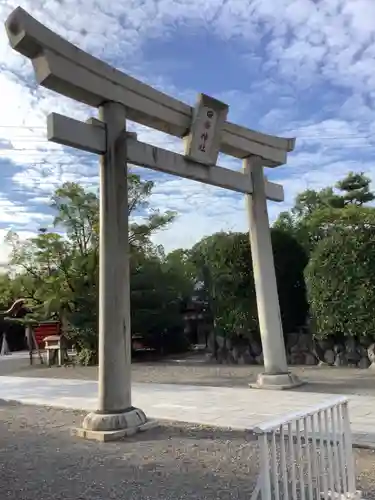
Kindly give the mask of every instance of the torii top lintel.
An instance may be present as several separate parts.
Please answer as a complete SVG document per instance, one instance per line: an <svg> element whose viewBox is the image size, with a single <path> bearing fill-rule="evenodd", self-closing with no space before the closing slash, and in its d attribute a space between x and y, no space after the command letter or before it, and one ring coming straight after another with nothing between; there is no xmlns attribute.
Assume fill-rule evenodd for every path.
<svg viewBox="0 0 375 500"><path fill-rule="evenodd" d="M9 16L5 24L9 40L12 48L31 59L38 83L48 88L80 102L97 107L107 101L121 102L127 109L127 116L131 120L178 137L183 137L188 134L193 118L193 108L186 104L159 91L129 76L78 48L46 27L31 16L22 7L17 7ZM286 163L287 153L294 150L295 140L260 133L225 121L221 134L220 149L223 153L239 158L243 158L254 155L262 158L265 166L274 167Z"/></svg>

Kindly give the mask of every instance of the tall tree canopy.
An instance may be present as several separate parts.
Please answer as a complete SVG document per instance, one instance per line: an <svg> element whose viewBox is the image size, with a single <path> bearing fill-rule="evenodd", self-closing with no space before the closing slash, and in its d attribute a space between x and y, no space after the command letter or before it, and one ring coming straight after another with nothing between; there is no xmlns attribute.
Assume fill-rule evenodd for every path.
<svg viewBox="0 0 375 500"><path fill-rule="evenodd" d="M41 319L55 315L68 321L78 329L85 328L88 333L86 342L82 335L77 337L77 341L82 343L81 348L93 347L97 340L97 314L99 247L99 200L97 194L83 189L80 185L73 183L66 183L55 191L51 199L51 205L55 212L54 225L55 230L41 228L36 236L22 241L16 233L10 232L7 236L7 241L11 246L11 266L15 275L11 285L17 289L17 295L26 298L33 311L34 317ZM161 213L149 208L148 199L153 186L152 182L142 180L134 174L129 174L129 200L128 211L130 219L129 237L132 274L136 285L138 275L144 274L147 266L148 277L146 281L150 291L155 285L159 295L165 293L160 288L165 279L155 270L163 264L158 261L159 250L152 244L151 236L157 231L166 227L172 222L175 215L171 212ZM167 300L175 301L182 283L178 283L168 297L164 298L163 308L165 312L171 311ZM132 218L139 208L148 214L139 221ZM150 309L161 306L160 296L158 300L149 302ZM143 327L139 323L135 312L134 320L138 328ZM159 317L153 313L154 319Z"/></svg>
<svg viewBox="0 0 375 500"><path fill-rule="evenodd" d="M308 190L298 195L292 211L281 213L274 226L294 236L302 244L309 254L309 261L305 273L312 322L317 336L338 335L349 335L353 336L374 335L375 331L371 315L374 299L372 291L375 287L373 272L375 261L373 257L373 235L375 231L375 208L367 204L375 200L375 195L370 189L370 179L363 174L351 172L334 186L317 191Z"/></svg>
<svg viewBox="0 0 375 500"><path fill-rule="evenodd" d="M364 225L337 231L320 241L312 253L306 271L306 281L311 314L316 334L320 337L331 335L375 338L375 319L373 312L375 308L375 234L374 229Z"/></svg>
<svg viewBox="0 0 375 500"><path fill-rule="evenodd" d="M202 291L211 307L217 333L227 337L239 335L247 336L259 331L254 280L253 276L250 245L248 235L243 233L218 233L202 240L194 246L191 252L191 259L197 270L197 276L204 284ZM272 229L271 234L283 327L285 332L293 331L305 323L307 311L307 306L303 271L307 262L307 257L303 249L292 236L278 229Z"/></svg>
<svg viewBox="0 0 375 500"><path fill-rule="evenodd" d="M317 191L309 189L297 195L294 206L290 212L282 212L273 226L294 235L298 241L302 244L308 253L314 250L317 243L330 234L335 229L339 227L343 229L354 225L365 218L368 222L372 220L374 208L364 206L375 199L375 195L370 190L370 184L371 180L362 173L355 173L351 172L342 180L337 183L335 188L329 187Z"/></svg>

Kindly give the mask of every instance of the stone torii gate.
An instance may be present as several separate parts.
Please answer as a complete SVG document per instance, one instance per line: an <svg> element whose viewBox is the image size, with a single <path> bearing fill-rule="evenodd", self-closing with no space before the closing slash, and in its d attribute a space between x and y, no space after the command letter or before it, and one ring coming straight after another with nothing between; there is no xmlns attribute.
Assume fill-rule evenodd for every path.
<svg viewBox="0 0 375 500"><path fill-rule="evenodd" d="M286 163L287 153L294 149L295 140L262 134L226 121L228 106L201 93L195 109L121 72L79 49L41 24L18 6L6 20L6 28L11 47L32 60L37 83L77 101L99 109L99 119L91 118L85 123L53 113L47 117L48 139L57 143L70 146L100 155L100 276L99 303L99 395L98 410L85 416L80 433L85 437L109 440L147 428L150 424L142 410L134 408L131 401L131 348L128 225L127 163L137 165L246 194L250 237L260 328L264 358L264 372L258 378L256 387L286 389L301 384L288 370L280 314L266 200L283 201L283 187L268 181L264 176L263 167L276 167ZM137 141L136 134L126 132L126 119L184 139L185 154L181 155ZM244 172L237 172L216 165L220 151L234 157L243 159Z"/></svg>

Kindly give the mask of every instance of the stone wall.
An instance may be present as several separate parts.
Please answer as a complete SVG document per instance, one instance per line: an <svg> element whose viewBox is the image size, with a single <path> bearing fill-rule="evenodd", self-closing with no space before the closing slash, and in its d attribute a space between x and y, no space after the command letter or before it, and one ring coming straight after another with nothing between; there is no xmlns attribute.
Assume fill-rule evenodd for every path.
<svg viewBox="0 0 375 500"><path fill-rule="evenodd" d="M333 339L317 340L313 340L311 334L307 333L288 334L286 343L287 349L288 363L292 365L305 365L324 364L332 366L349 366L363 368L368 368L370 364L367 348L370 346L371 341L361 343L352 338L348 338L342 342L337 342Z"/></svg>
<svg viewBox="0 0 375 500"><path fill-rule="evenodd" d="M346 339L342 342L338 342L333 339L329 339L317 341L312 338L311 334L307 333L294 333L286 335L286 340L287 360L289 365L311 365L345 366L362 368L375 367L375 344L370 343L373 341L364 339L359 342L351 338ZM233 364L263 364L262 348L259 341L243 339L238 339L234 342L217 336L216 343L214 337L211 333L208 343L210 352L208 358L220 363Z"/></svg>

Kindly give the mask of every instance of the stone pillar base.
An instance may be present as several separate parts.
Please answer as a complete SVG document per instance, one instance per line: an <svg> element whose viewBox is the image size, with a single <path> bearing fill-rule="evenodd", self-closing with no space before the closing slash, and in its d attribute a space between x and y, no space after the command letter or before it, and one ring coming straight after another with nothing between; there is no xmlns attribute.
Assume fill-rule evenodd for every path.
<svg viewBox="0 0 375 500"><path fill-rule="evenodd" d="M286 373L278 374L272 374L260 373L257 378L255 384L248 384L251 388L271 390L286 390L295 388L301 386L306 382L301 381L297 376L289 372Z"/></svg>
<svg viewBox="0 0 375 500"><path fill-rule="evenodd" d="M81 428L72 429L72 434L79 437L87 439L100 441L104 442L120 440L121 439L149 429L157 426L157 422L152 420L148 420L146 416L142 410L135 408L130 408L124 412L111 414L103 414L99 412L93 412L88 414L84 420Z"/></svg>

